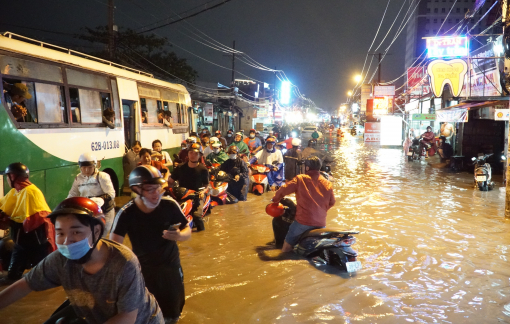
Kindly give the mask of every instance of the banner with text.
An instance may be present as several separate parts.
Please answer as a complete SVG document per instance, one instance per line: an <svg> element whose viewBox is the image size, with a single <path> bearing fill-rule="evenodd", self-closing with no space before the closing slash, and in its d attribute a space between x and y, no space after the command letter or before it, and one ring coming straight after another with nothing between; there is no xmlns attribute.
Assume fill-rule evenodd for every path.
<svg viewBox="0 0 510 324"><path fill-rule="evenodd" d="M379 143L380 141L380 134L381 126L380 128L381 123L379 122L368 122L363 126L365 126L364 141L367 143Z"/></svg>
<svg viewBox="0 0 510 324"><path fill-rule="evenodd" d="M468 110L466 109L453 109L449 110L440 110L436 111L436 121L441 122L468 122Z"/></svg>

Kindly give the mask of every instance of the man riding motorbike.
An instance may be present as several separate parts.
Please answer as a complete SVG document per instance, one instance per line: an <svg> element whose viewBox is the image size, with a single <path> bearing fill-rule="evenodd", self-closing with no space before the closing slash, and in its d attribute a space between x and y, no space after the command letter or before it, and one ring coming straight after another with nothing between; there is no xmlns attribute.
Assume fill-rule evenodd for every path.
<svg viewBox="0 0 510 324"><path fill-rule="evenodd" d="M238 155L238 148L235 146L230 146L228 149L228 155L229 159L224 162L219 169L229 174L230 174L232 179L228 185L227 192L231 194L236 197L240 201L247 201L246 190L248 183L249 172L248 168L246 164Z"/></svg>
<svg viewBox="0 0 510 324"><path fill-rule="evenodd" d="M266 149L259 151L255 156L250 159L250 165L258 161L258 163L262 164L269 168L270 170L267 175L268 182L272 189L274 190L283 184L283 157L281 151L275 149L276 141L274 138L268 138L266 142Z"/></svg>
<svg viewBox="0 0 510 324"><path fill-rule="evenodd" d="M193 190L199 193L200 199L200 204L196 206L195 203L192 211L193 217L193 221L197 228L197 231L206 230L202 218L202 214L205 196L204 190L209 186L209 173L206 167L200 163L201 154L200 151L200 146L197 142L190 147L188 154L188 161L178 166L172 173L168 180L169 186L173 185L175 181L179 181L179 186L182 187Z"/></svg>
<svg viewBox="0 0 510 324"><path fill-rule="evenodd" d="M230 146L237 146L239 150L239 154L249 154L249 149L247 145L243 141L243 136L242 132L237 132L234 140Z"/></svg>
<svg viewBox="0 0 510 324"><path fill-rule="evenodd" d="M249 133L249 137L245 138L244 141L246 145L247 145L249 149L251 154L254 154L259 151L262 147L262 143L261 143L259 138L257 137L256 136L256 131L255 129L251 129Z"/></svg>
<svg viewBox="0 0 510 324"><path fill-rule="evenodd" d="M221 164L225 162L229 158L225 152L221 149L222 145L219 141L212 144L212 152L207 155L206 160L212 163L216 163Z"/></svg>
<svg viewBox="0 0 510 324"><path fill-rule="evenodd" d="M285 180L290 181L297 175L302 173L302 163L301 165L302 156L300 148L301 141L295 137L292 141L292 148L288 149L284 155L285 167Z"/></svg>
<svg viewBox="0 0 510 324"><path fill-rule="evenodd" d="M273 198L273 202L277 203L287 195L296 193L297 207L295 218L289 229L282 248L282 252L290 252L298 242L300 236L305 232L312 229L325 227L327 212L335 203L335 199L333 191L332 184L321 175L319 171L321 168L321 161L317 156L312 156L305 161L305 169L306 173L297 176L291 181L281 187L275 194Z"/></svg>
<svg viewBox="0 0 510 324"><path fill-rule="evenodd" d="M419 137L423 139L420 143L420 151L421 153L425 147L426 154L426 158L430 157L429 156L429 149L432 148L436 151L435 144L435 136L433 132L432 131L432 127L428 125L427 129L428 130Z"/></svg>

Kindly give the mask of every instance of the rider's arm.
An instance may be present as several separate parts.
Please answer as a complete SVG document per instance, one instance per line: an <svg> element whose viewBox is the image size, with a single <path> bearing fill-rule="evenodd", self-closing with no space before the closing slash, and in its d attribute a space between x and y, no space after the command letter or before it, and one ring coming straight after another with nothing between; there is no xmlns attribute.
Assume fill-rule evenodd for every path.
<svg viewBox="0 0 510 324"><path fill-rule="evenodd" d="M128 313L120 313L111 318L107 321L106 320L105 324L132 324L136 322L137 315L138 311L138 309L135 310Z"/></svg>
<svg viewBox="0 0 510 324"><path fill-rule="evenodd" d="M287 195L294 193L297 189L297 177L294 178L294 179L280 187L280 188L275 194L273 198L273 202L278 202L282 199Z"/></svg>
<svg viewBox="0 0 510 324"><path fill-rule="evenodd" d="M29 294L32 290L28 285L25 278L22 278L2 291L0 293L0 309L4 308Z"/></svg>
<svg viewBox="0 0 510 324"><path fill-rule="evenodd" d="M68 198L80 196L80 193L78 187L77 179L76 177L74 181L67 197Z"/></svg>

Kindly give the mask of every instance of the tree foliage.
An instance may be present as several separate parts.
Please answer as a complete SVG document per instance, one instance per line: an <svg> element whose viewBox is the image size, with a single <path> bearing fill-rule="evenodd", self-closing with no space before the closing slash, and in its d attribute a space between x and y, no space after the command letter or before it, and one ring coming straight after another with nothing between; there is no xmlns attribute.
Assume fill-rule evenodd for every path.
<svg viewBox="0 0 510 324"><path fill-rule="evenodd" d="M106 26L99 26L93 29L91 28L85 28L85 33L76 37L94 44L103 44L105 49L88 52L90 54L120 64L151 73L159 78L171 81L178 82L182 79L193 84L198 76L197 72L187 63L186 59L180 58L173 52L166 49L170 45L167 39L153 34L139 34L135 31L129 28L125 29L121 28L115 33L113 57L110 57L108 50L108 30Z"/></svg>

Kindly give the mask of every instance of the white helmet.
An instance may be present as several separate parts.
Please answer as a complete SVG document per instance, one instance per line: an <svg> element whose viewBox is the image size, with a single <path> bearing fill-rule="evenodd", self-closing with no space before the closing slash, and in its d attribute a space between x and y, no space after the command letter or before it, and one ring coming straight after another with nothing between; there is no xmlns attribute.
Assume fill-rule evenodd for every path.
<svg viewBox="0 0 510 324"><path fill-rule="evenodd" d="M211 137L210 139L210 143L219 142L219 139L216 137Z"/></svg>
<svg viewBox="0 0 510 324"><path fill-rule="evenodd" d="M97 162L96 156L92 154L87 152L80 155L79 160L78 162L80 167L87 166L96 166Z"/></svg>
<svg viewBox="0 0 510 324"><path fill-rule="evenodd" d="M301 144L301 140L298 138L293 138L291 142L292 146L299 146Z"/></svg>

